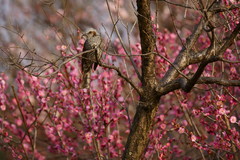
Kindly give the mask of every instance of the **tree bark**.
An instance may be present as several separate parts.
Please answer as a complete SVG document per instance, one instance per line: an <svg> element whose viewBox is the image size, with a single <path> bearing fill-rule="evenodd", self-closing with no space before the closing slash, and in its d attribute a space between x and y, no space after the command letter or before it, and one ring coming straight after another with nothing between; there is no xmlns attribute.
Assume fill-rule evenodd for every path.
<svg viewBox="0 0 240 160"><path fill-rule="evenodd" d="M130 133L126 144L124 153L122 159L125 160L136 160L140 159L143 154L145 149L147 146L149 139L149 134L151 130L153 125L154 119L158 106L160 97L158 96L156 90L156 85L155 64L154 62L155 58L155 54L148 54L154 51L155 46L155 42L152 25L151 18L150 4L150 0L137 0L138 14L138 21L142 50L142 54L146 54L146 56L142 56L142 91L143 91L140 97L140 101L136 111Z"/></svg>
<svg viewBox="0 0 240 160"><path fill-rule="evenodd" d="M149 134L151 130L153 125L154 119L159 101L158 100L148 106L144 105L139 105L137 108L136 114L135 114L131 129L127 142L125 146L125 150L122 159L125 160L139 160L143 154L145 149L147 146L149 139ZM150 109L147 108L152 108Z"/></svg>

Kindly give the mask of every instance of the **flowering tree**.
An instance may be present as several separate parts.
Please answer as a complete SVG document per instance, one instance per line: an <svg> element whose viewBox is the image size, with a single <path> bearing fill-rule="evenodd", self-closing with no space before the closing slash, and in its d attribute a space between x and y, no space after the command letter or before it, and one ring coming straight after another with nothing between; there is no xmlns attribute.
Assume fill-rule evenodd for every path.
<svg viewBox="0 0 240 160"><path fill-rule="evenodd" d="M158 23L162 13L156 9L155 14L151 14L150 0L136 0L136 12L138 23L140 42L127 46L122 39L116 24L119 20L112 11L111 2L105 1L118 39L112 44L108 40L98 69L91 76L91 89L82 89L80 84L82 81L80 56L88 51L82 52L84 40L79 39L68 45L63 42L55 48L60 55L54 61L39 55L28 46L23 35L17 32L24 45L22 49L25 55L14 56L10 53L19 52L19 49L1 49L8 57L9 62L23 71L17 72L14 85L8 84L9 77L3 73L0 78L0 104L1 110L0 125L0 136L1 150L9 153L6 158L25 159L120 159L211 159L237 159L240 147L239 122L240 89L239 50L240 43L239 36L240 27L239 18L239 1L206 1L202 0L190 2L185 4L169 2L164 0L154 1L156 6L170 6L180 14L184 13L194 15L188 22L175 20L172 11L170 17L173 27L173 32L159 28ZM129 37L131 32L126 32ZM188 23L189 27L185 27Z"/></svg>

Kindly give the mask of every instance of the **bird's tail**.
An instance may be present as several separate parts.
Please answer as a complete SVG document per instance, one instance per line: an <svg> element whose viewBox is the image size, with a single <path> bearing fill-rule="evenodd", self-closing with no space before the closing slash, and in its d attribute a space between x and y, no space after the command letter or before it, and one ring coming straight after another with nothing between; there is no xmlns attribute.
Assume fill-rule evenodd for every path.
<svg viewBox="0 0 240 160"><path fill-rule="evenodd" d="M87 72L83 74L82 85L81 83L81 88L90 88L90 82L91 72Z"/></svg>

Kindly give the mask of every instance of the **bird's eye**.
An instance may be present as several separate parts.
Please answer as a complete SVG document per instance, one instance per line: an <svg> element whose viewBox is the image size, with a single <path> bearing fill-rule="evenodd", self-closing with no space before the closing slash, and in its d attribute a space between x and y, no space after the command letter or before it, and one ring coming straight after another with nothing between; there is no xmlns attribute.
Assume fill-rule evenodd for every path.
<svg viewBox="0 0 240 160"><path fill-rule="evenodd" d="M93 37L96 36L96 32L94 31L90 31L86 34L93 36Z"/></svg>

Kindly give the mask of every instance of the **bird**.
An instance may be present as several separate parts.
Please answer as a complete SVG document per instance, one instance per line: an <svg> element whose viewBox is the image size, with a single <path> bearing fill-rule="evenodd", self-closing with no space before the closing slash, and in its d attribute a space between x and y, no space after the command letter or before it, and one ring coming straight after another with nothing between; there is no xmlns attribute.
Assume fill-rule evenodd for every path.
<svg viewBox="0 0 240 160"><path fill-rule="evenodd" d="M92 67L95 71L99 63L101 57L102 51L101 47L102 41L100 34L98 33L96 29L90 28L82 35L83 36L81 37L86 39L84 44L83 51L84 52L90 50L95 49L95 50L87 52L82 55L82 72L83 76L82 81L81 88L90 88L90 80L92 69Z"/></svg>

